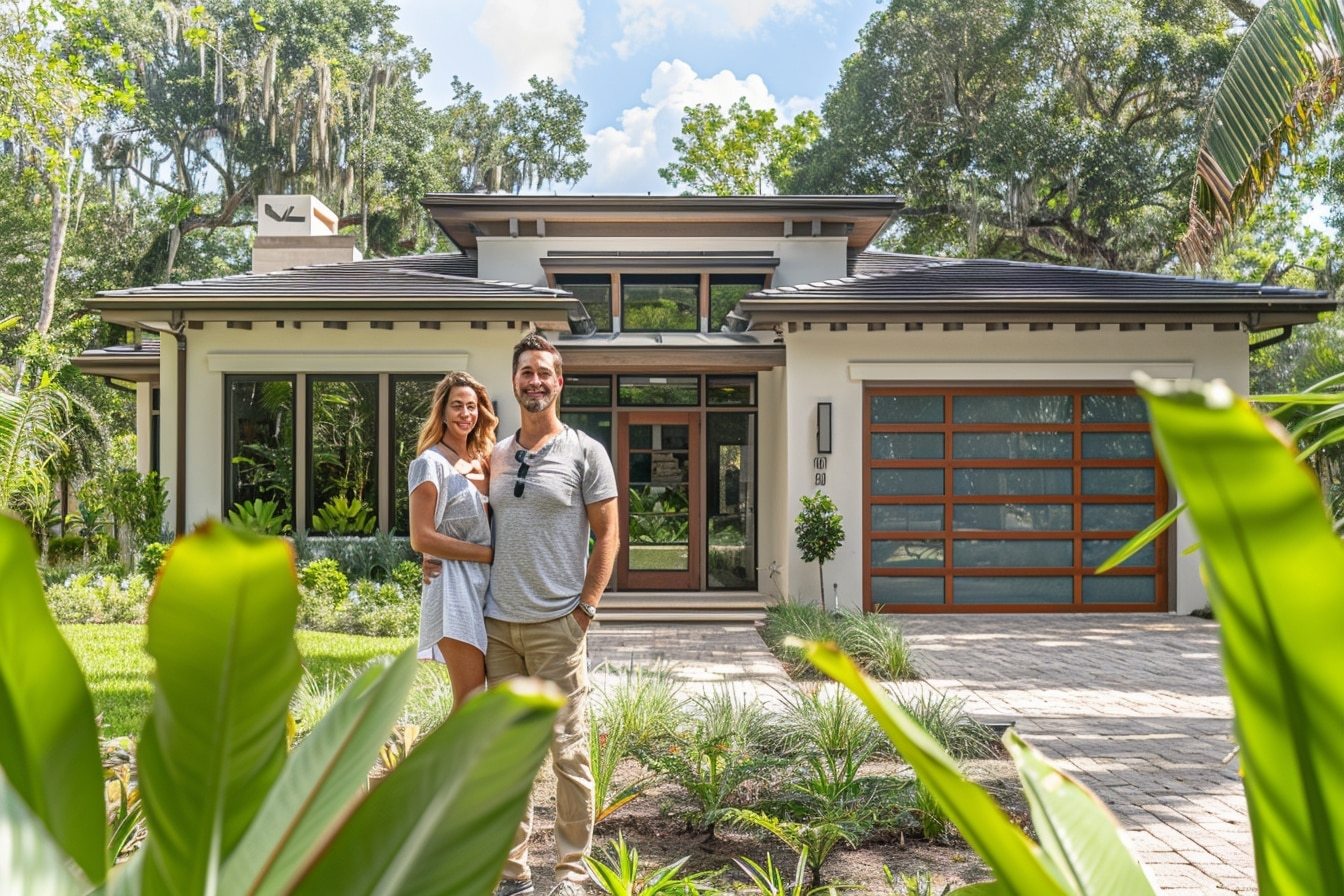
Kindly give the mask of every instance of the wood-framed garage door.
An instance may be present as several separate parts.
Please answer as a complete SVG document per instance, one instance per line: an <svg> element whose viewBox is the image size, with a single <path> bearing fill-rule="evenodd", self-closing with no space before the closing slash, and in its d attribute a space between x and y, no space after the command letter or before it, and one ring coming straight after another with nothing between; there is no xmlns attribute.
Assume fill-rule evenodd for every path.
<svg viewBox="0 0 1344 896"><path fill-rule="evenodd" d="M1167 486L1153 450L1145 405L1131 387L918 387L868 386L864 392L865 566L864 607L877 612L987 612L1160 611L1167 609L1167 538L1160 538L1117 569L1098 577L1094 568L1167 509Z"/></svg>

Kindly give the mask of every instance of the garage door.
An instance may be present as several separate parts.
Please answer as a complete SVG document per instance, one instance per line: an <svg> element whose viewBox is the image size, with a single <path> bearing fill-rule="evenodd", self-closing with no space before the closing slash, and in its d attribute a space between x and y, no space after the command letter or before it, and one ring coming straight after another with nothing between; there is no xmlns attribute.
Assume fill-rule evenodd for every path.
<svg viewBox="0 0 1344 896"><path fill-rule="evenodd" d="M1166 539L1148 546L1118 569L1098 577L1094 569L1130 537L1166 510L1166 484L1154 456L1145 406L1132 388L981 388L949 389L870 387L865 390L865 608L871 611L929 612L1166 610Z"/></svg>

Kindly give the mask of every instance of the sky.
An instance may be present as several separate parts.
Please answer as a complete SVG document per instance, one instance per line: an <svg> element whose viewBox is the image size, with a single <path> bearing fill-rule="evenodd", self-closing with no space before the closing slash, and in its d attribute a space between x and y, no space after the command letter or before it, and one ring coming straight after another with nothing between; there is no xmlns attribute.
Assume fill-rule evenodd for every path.
<svg viewBox="0 0 1344 896"><path fill-rule="evenodd" d="M673 194L679 191L658 177L657 169L674 160L673 144L685 106L712 102L725 107L744 96L754 108L775 108L785 122L802 110L818 111L828 89L837 80L843 59L855 51L860 30L879 6L875 0L400 0L400 29L433 56L432 70L420 83L423 100L436 109L448 104L454 75L480 89L487 101L527 90L528 76L550 77L588 102L585 131L591 172L577 184L548 187L547 191L568 194Z"/></svg>

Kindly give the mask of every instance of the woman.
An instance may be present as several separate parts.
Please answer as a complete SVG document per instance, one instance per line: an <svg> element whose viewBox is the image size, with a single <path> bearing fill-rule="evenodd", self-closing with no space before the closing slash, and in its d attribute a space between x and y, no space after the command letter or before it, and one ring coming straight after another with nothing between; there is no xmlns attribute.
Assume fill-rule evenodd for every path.
<svg viewBox="0 0 1344 896"><path fill-rule="evenodd" d="M413 550L443 560L442 573L423 585L419 649L446 663L454 696L454 713L471 693L484 686L486 638L483 613L493 551L487 509L489 457L495 442L496 419L486 388L465 372L450 372L435 387L430 414L420 432L416 457L408 469L410 543Z"/></svg>

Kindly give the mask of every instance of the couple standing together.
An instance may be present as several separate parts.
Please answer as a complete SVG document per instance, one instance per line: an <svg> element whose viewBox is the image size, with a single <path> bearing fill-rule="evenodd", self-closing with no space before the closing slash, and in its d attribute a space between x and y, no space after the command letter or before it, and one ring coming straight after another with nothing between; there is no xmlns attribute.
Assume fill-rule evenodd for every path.
<svg viewBox="0 0 1344 896"><path fill-rule="evenodd" d="M593 782L588 749L586 632L612 571L618 548L617 486L610 461L600 443L560 422L558 402L563 385L562 359L555 347L536 333L525 336L513 350L512 387L522 416L519 431L495 444L496 418L485 388L467 373L450 373L439 383L408 474L411 547L426 556L419 646L447 664L456 706L477 689L515 677L532 675L555 683L568 699L558 718L550 752L556 777L556 884L551 896L578 896L588 875L582 859L591 846L594 812ZM530 805L512 845L497 896L526 896L533 892L527 853L532 814ZM589 530L595 539L589 557Z"/></svg>

